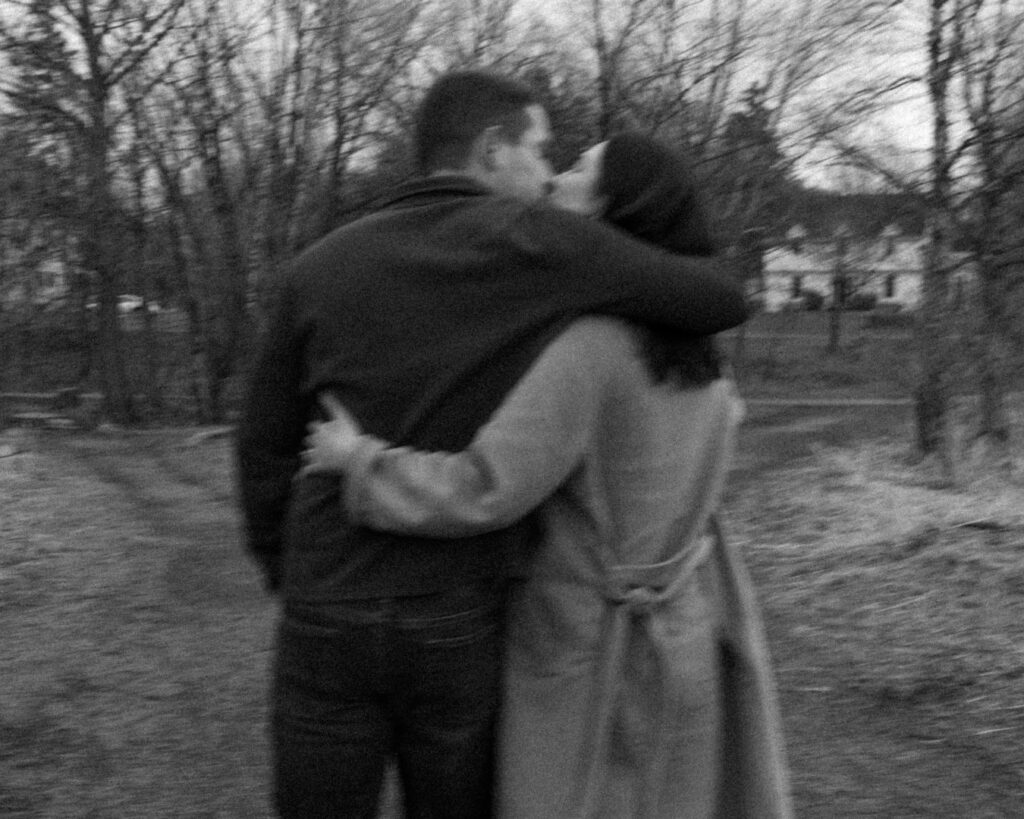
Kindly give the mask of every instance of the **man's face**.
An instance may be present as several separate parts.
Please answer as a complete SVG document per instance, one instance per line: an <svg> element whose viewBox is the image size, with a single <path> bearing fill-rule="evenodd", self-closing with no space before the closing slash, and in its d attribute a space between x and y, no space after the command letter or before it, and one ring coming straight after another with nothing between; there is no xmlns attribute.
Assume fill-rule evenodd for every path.
<svg viewBox="0 0 1024 819"><path fill-rule="evenodd" d="M539 104L526 108L531 123L517 142L497 141L494 146L488 182L495 192L528 201L535 201L545 196L553 175L551 166L546 156L551 138L549 121L545 111Z"/></svg>

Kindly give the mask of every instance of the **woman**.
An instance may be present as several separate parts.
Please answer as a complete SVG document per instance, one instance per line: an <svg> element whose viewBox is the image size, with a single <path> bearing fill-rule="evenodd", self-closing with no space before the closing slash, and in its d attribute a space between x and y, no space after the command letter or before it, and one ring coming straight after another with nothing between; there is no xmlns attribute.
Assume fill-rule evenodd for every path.
<svg viewBox="0 0 1024 819"><path fill-rule="evenodd" d="M507 817L758 817L791 816L776 709L761 629L746 573L713 524L741 410L732 385L722 377L713 343L604 318L580 318L553 341L464 453L423 453L361 435L357 424L336 401L324 400L334 420L311 425L305 470L345 472L344 501L354 523L401 532L454 538L506 525L540 504L545 539L512 605L499 767L499 815ZM597 217L675 252L710 253L713 246L694 186L678 159L651 139L630 133L593 147L554 184L553 203Z"/></svg>

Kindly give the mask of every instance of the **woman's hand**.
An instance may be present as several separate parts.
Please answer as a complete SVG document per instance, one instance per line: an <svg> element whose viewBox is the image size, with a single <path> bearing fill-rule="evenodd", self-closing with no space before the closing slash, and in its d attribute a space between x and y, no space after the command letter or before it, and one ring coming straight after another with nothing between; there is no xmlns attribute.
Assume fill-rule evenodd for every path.
<svg viewBox="0 0 1024 819"><path fill-rule="evenodd" d="M308 433L304 441L305 448L302 454L303 465L299 472L300 476L328 473L341 473L345 471L352 452L363 431L356 420L332 394L324 393L319 396L319 403L329 417L329 421L314 421L307 425Z"/></svg>

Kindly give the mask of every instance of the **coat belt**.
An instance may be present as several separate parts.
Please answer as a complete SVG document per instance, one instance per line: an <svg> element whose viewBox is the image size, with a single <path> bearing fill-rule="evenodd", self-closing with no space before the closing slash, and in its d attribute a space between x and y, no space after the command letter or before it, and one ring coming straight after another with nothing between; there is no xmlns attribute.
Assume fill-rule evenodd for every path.
<svg viewBox="0 0 1024 819"><path fill-rule="evenodd" d="M611 567L607 572L603 595L610 609L602 635L603 650L594 691L589 741L583 744L577 795L572 804L581 806L581 814L564 813L584 819L595 813L599 800L602 781L599 770L607 757L616 701L623 675L623 666L631 624L638 621L651 639L657 641L651 615L661 606L679 597L696 570L709 556L714 542L712 536L705 534L683 548L669 560L658 564ZM651 763L645 766L644 784L640 790L642 803L639 817L651 816L650 800L657 800L663 783L670 731L667 716L675 710L677 695L675 686L663 686ZM655 651L662 680L668 671L662 652Z"/></svg>

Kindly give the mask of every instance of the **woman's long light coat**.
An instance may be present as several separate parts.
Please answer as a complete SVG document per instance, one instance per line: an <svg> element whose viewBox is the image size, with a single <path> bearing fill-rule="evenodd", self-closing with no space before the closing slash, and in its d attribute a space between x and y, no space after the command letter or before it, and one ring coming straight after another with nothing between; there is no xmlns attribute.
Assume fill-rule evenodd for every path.
<svg viewBox="0 0 1024 819"><path fill-rule="evenodd" d="M366 438L357 449L346 484L346 506L355 520L378 528L446 537L469 534L511 522L542 502L543 542L512 602L503 719L500 732L498 814L509 819L588 819L592 817L652 819L770 819L792 816L779 716L766 644L753 588L740 556L725 538L715 518L742 410L731 383L723 379L697 389L653 384L637 349L634 330L615 319L581 318L553 342L464 453L422 453Z"/></svg>

